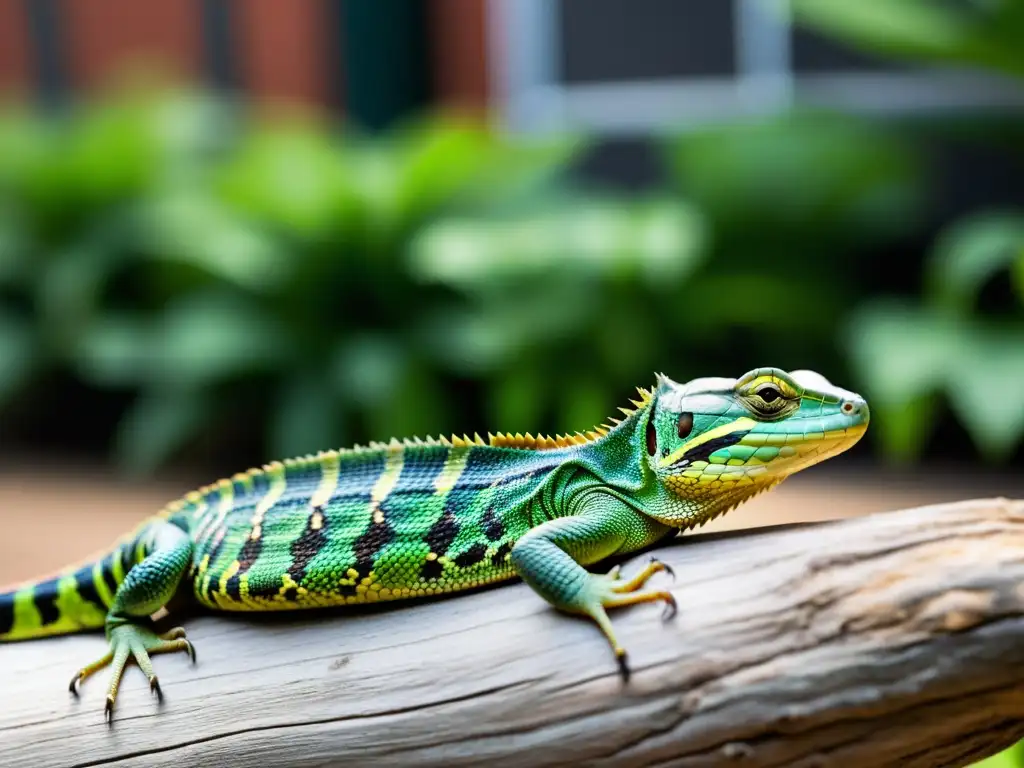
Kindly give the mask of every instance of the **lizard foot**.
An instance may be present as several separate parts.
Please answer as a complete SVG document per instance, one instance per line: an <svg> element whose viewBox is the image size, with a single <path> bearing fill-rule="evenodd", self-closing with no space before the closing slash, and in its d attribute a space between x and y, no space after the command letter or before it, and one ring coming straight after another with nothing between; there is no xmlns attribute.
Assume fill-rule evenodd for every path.
<svg viewBox="0 0 1024 768"><path fill-rule="evenodd" d="M112 628L109 632L110 651L98 660L80 669L73 678L69 687L70 692L78 697L79 684L100 670L110 666L112 671L105 707L105 719L112 723L114 705L124 670L129 658L132 657L149 680L151 690L162 700L162 693L158 679L153 668L150 656L155 654L185 651L195 664L195 647L185 637L184 629L177 627L162 635L158 635L147 628L133 624L125 624Z"/></svg>
<svg viewBox="0 0 1024 768"><path fill-rule="evenodd" d="M651 557L650 561L643 570L627 581L619 582L620 578L621 566L616 566L607 574L607 578L616 582L612 590L619 593L633 592L644 586L653 575L660 572L665 572L674 579L675 574L671 567L654 557Z"/></svg>
<svg viewBox="0 0 1024 768"><path fill-rule="evenodd" d="M596 622L609 642L617 659L621 676L627 682L630 674L626 651L617 640L606 609L652 602L665 602L663 621L672 618L678 609L675 597L667 590L639 591L654 573L664 571L674 576L670 567L653 557L649 564L639 573L627 581L619 580L620 568L617 566L604 576L592 576L580 596L572 607L576 612L588 615Z"/></svg>

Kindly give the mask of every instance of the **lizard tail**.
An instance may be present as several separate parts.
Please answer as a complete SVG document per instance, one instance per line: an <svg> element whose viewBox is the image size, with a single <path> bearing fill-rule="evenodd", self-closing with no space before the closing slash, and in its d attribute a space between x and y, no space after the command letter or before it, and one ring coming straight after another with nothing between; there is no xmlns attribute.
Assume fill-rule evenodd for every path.
<svg viewBox="0 0 1024 768"><path fill-rule="evenodd" d="M129 542L125 542L108 553L80 566L66 569L52 577L24 583L0 594L0 642L39 638L102 628L116 592L125 575L135 562L136 552Z"/></svg>

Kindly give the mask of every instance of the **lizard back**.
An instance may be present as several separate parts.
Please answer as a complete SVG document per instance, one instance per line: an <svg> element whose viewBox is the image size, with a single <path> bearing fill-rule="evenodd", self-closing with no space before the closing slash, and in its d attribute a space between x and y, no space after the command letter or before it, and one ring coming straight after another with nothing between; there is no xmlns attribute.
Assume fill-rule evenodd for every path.
<svg viewBox="0 0 1024 768"><path fill-rule="evenodd" d="M537 523L532 517L541 514L536 495L557 468L563 465L575 449L529 450L481 445L408 444L396 442L373 449L324 453L242 473L186 496L166 512L171 522L189 530L195 544L191 573L193 594L203 605L222 610L277 610L382 601L451 592L511 578L515 574L507 556L516 540Z"/></svg>

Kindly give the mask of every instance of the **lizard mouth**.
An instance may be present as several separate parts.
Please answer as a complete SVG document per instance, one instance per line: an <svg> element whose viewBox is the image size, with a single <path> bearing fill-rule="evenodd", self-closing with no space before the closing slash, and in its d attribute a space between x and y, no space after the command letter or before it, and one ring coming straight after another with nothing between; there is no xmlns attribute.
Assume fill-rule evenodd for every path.
<svg viewBox="0 0 1024 768"><path fill-rule="evenodd" d="M743 436L737 444L748 450L753 449L750 458L761 460L763 471L756 474L789 474L839 454L854 446L866 433L870 417L866 403L846 401L837 412L826 416L795 418L771 425L771 429L752 431Z"/></svg>
<svg viewBox="0 0 1024 768"><path fill-rule="evenodd" d="M846 451L858 442L868 429L869 415L866 403L861 400L844 402L836 412L822 416L800 416L777 422L750 424L750 428L733 430L706 442L694 450L688 451L666 468L668 474L676 476L675 483L684 484L717 481L727 483L744 479L761 481L783 477Z"/></svg>

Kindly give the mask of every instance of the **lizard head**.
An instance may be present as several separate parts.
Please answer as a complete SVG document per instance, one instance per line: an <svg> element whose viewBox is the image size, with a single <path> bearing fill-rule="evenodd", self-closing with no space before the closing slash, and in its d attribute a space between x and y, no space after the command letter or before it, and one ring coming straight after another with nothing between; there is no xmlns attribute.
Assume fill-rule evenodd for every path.
<svg viewBox="0 0 1024 768"><path fill-rule="evenodd" d="M867 430L870 408L861 396L835 386L818 373L806 370L787 372L774 368L756 368L738 379L700 378L681 385L660 375L646 420L642 421L647 464L676 501L657 516L665 524L689 528L716 517L759 492L772 487L794 473L839 454L854 445Z"/></svg>

